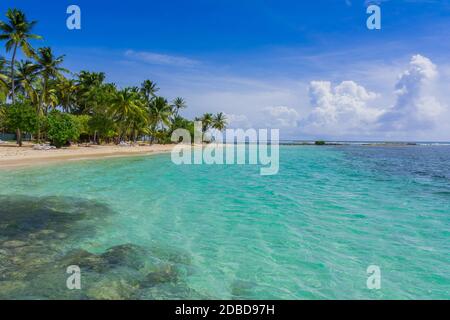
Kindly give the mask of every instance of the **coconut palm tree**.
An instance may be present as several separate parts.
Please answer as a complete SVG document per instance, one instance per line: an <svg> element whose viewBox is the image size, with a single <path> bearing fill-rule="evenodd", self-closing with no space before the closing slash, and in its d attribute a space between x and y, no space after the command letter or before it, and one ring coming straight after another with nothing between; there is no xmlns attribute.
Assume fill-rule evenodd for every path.
<svg viewBox="0 0 450 320"><path fill-rule="evenodd" d="M145 98L147 102L149 102L154 98L157 91L159 91L159 88L158 88L156 83L150 80L145 80L141 85L140 92L141 90L141 93Z"/></svg>
<svg viewBox="0 0 450 320"><path fill-rule="evenodd" d="M7 76L6 67L6 60L2 57L0 57L0 102L5 101L6 98L9 91L9 77Z"/></svg>
<svg viewBox="0 0 450 320"><path fill-rule="evenodd" d="M75 80L62 77L62 78L58 79L55 84L58 101L64 112L70 112L75 109L76 100L76 96L78 88Z"/></svg>
<svg viewBox="0 0 450 320"><path fill-rule="evenodd" d="M97 107L105 97L105 91L103 87L104 82L105 78L105 74L101 72L94 72L82 71L77 75L76 86L78 87L77 92L74 114L92 114ZM112 90L114 94L108 97L110 100L115 94L117 90Z"/></svg>
<svg viewBox="0 0 450 320"><path fill-rule="evenodd" d="M130 129L135 140L138 129L138 125L145 123L146 125L147 117L146 110L143 104L139 94L131 88L125 88L125 89L118 91L116 95L113 99L111 105L111 114L115 121L117 123L121 126L120 139L122 140L127 134Z"/></svg>
<svg viewBox="0 0 450 320"><path fill-rule="evenodd" d="M178 97L174 99L172 103L173 112L175 116L178 116L181 109L183 109L187 108L187 106L186 102L183 98L179 97Z"/></svg>
<svg viewBox="0 0 450 320"><path fill-rule="evenodd" d="M170 125L170 118L172 114L172 109L165 98L161 97L155 97L152 101L150 105L150 117L152 120L152 122L155 126L155 128L163 129L164 127Z"/></svg>
<svg viewBox="0 0 450 320"><path fill-rule="evenodd" d="M38 65L29 60L21 60L16 63L16 78L15 80L18 93L19 92L29 99L34 106L37 107L38 101L38 97L37 92L35 87L38 76L39 69Z"/></svg>
<svg viewBox="0 0 450 320"><path fill-rule="evenodd" d="M200 118L196 118L195 121L201 121L202 125L202 142L204 141L204 137L206 132L210 129L213 122L213 115L210 113L204 113Z"/></svg>
<svg viewBox="0 0 450 320"><path fill-rule="evenodd" d="M52 80L63 79L63 73L70 73L67 69L60 67L64 60L64 55L57 57L53 54L51 47L42 47L44 48L39 48L36 57L36 61L39 69L39 73L41 77L42 81L41 103L40 107L43 107L46 102L47 96L51 88L49 86L49 81Z"/></svg>
<svg viewBox="0 0 450 320"><path fill-rule="evenodd" d="M150 131L152 135L151 143L153 143L155 136L160 136L160 131L164 130L165 127L169 127L171 122L171 116L173 115L171 106L165 98L161 97L156 97L151 100L149 107L149 117Z"/></svg>
<svg viewBox="0 0 450 320"><path fill-rule="evenodd" d="M222 112L220 112L213 116L213 118L211 126L212 128L217 130L221 132L226 128L227 124L227 120L225 114Z"/></svg>
<svg viewBox="0 0 450 320"><path fill-rule="evenodd" d="M32 30L37 22L35 21L28 21L25 15L22 11L15 9L9 9L6 14L8 22L4 22L0 21L0 40L5 40L6 42L5 46L7 52L13 51L12 54L10 68L11 68L10 77L12 83L11 87L12 93L11 95L13 103L15 102L15 62L17 51L19 47L26 56L30 57L34 56L34 52L29 42L32 39L40 39L43 37L31 33Z"/></svg>
<svg viewBox="0 0 450 320"><path fill-rule="evenodd" d="M62 72L69 73L67 69L62 68L61 65L64 59L64 56L55 57L50 47L44 47L38 49L35 59L39 67L39 73L41 77L39 101L37 111L39 117L45 109L47 113L48 107L55 104L55 99L56 93L55 89L49 86L49 81L52 80L59 79L63 77ZM38 143L40 140L40 125L38 125Z"/></svg>

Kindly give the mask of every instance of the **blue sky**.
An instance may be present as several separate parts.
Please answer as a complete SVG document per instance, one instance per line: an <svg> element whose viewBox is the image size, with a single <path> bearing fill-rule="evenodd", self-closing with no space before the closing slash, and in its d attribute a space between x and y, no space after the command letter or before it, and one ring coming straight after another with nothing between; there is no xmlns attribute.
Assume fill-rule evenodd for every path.
<svg viewBox="0 0 450 320"><path fill-rule="evenodd" d="M366 27L366 8L369 2L363 0L307 1L289 0L269 1L259 0L125 1L60 1L2 0L0 6L1 15L10 7L21 8L32 19L40 21L35 31L45 37L44 41L35 42L34 46L51 45L58 54L66 54L66 66L75 71L86 69L106 72L110 81L122 86L135 85L148 78L159 82L163 96L184 96L191 107L184 114L188 117L207 111L223 111L227 113L233 126L250 127L279 127L281 136L285 138L428 140L450 140L449 129L442 124L442 119L450 120L447 104L450 73L450 1L416 0L374 1L382 8L382 30L370 32ZM71 31L66 28L66 8L72 4L79 5L82 13L82 30ZM418 94L405 93L413 88Z"/></svg>

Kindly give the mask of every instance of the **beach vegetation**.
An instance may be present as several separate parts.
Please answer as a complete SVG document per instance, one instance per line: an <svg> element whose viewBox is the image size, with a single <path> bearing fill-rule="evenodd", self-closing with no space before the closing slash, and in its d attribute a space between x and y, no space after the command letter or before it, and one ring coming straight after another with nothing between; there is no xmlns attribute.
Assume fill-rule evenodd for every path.
<svg viewBox="0 0 450 320"><path fill-rule="evenodd" d="M38 125L38 118L36 113L33 107L29 103L25 102L16 102L3 110L6 122L6 127L10 130L16 132L16 138L18 146L22 146L22 137L23 133L34 133Z"/></svg>
<svg viewBox="0 0 450 320"><path fill-rule="evenodd" d="M52 110L47 118L48 132L48 137L53 144L58 148L68 144L72 141L76 141L80 135L80 123L78 120L77 116L76 116L61 112L57 110Z"/></svg>
<svg viewBox="0 0 450 320"><path fill-rule="evenodd" d="M31 135L37 142L48 141L59 147L78 142L84 142L97 144L145 141L149 143L172 143L170 137L177 128L186 129L194 136L194 121L184 118L181 114L188 106L187 101L181 97L171 99L158 95L160 89L155 81L148 79L144 80L141 85L121 88L112 83L106 82L106 73L84 70L72 72L64 67L65 55L56 54L51 47L45 46L36 49L32 47L31 41L44 39L39 35L34 34L33 30L37 22L29 20L23 11L16 9L8 9L5 21L0 20L0 42L4 42L5 53L0 53L0 103L4 103L1 119L3 128L16 131L17 141L21 146L21 133L25 132ZM206 113L202 116L195 118L203 121L202 130L202 138L209 129L222 131L228 126L224 113Z"/></svg>
<svg viewBox="0 0 450 320"><path fill-rule="evenodd" d="M37 22L35 21L29 21L24 13L17 9L8 9L6 14L7 20L6 22L0 20L0 40L5 41L5 48L7 53L12 51L10 67L11 93L12 102L15 103L15 63L17 55L17 50L19 49L28 57L33 57L35 53L29 41L33 39L41 39L42 37L38 35L32 34L32 30Z"/></svg>

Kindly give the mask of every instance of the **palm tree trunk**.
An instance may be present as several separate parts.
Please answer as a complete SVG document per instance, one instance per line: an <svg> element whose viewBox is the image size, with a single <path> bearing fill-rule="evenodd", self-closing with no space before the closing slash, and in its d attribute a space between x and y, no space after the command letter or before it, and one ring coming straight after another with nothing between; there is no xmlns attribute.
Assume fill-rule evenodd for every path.
<svg viewBox="0 0 450 320"><path fill-rule="evenodd" d="M47 88L47 80L45 77L40 99L37 112L38 116L37 135L37 142L40 143L41 138L40 121L41 109L42 111L43 103L44 101Z"/></svg>
<svg viewBox="0 0 450 320"><path fill-rule="evenodd" d="M40 126L41 128L40 123L40 108L38 105L37 116L38 114L37 125L37 141L38 145L40 143L41 133Z"/></svg>
<svg viewBox="0 0 450 320"><path fill-rule="evenodd" d="M16 55L17 49L18 44L16 43L14 47L14 49L11 61L11 72L12 90L12 99L13 105L15 102L15 67L14 69Z"/></svg>
<svg viewBox="0 0 450 320"><path fill-rule="evenodd" d="M20 146L18 147L22 147L22 139L21 132L19 128L17 128L16 131L16 136L17 144Z"/></svg>

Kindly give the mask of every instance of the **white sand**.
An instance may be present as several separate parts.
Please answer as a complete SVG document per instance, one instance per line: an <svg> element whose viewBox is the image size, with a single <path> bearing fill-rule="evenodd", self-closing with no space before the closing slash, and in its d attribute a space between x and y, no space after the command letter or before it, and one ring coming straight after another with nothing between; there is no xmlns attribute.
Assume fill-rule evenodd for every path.
<svg viewBox="0 0 450 320"><path fill-rule="evenodd" d="M39 165L70 160L78 160L89 159L124 156L143 155L155 154L172 151L173 145L120 146L114 145L90 146L74 146L66 148L46 150L34 150L32 144L24 144L23 148L10 143L8 144L0 144L0 169L6 168Z"/></svg>

